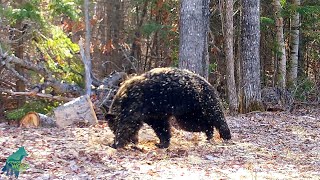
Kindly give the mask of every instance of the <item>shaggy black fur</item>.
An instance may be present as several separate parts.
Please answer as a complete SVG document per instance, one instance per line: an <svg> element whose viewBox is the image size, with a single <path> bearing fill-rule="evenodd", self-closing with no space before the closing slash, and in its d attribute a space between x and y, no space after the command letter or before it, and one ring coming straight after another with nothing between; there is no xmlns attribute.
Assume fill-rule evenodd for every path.
<svg viewBox="0 0 320 180"><path fill-rule="evenodd" d="M169 120L171 116L174 116L179 127L187 131L196 132L205 132L209 141L213 136L214 126L219 132L221 137L226 140L231 139L231 135L219 102L212 86L203 78L189 71L172 68L157 68L138 76L136 76L124 82L121 86L113 100L109 112L106 116L108 120L109 126L115 135L114 148L121 148L131 142L138 143L138 132L142 125L146 123L151 126L160 140L160 143L156 145L160 148L166 148L169 146L171 137Z"/></svg>

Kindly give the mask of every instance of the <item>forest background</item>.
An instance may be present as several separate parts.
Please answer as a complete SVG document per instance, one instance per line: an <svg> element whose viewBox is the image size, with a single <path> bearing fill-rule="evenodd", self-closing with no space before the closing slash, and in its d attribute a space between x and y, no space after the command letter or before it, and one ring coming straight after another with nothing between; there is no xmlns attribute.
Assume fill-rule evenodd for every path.
<svg viewBox="0 0 320 180"><path fill-rule="evenodd" d="M7 158L20 147L24 146L28 155L25 159L30 168L18 175L23 179L189 179L318 179L320 175L320 120L320 0L211 0L92 0L0 0L0 166L5 165ZM100 121L95 125L79 124L61 129L44 127L34 128L18 128L17 123L26 113L33 111L50 116L53 109L79 96L90 94L97 115L101 114L100 105L105 102L110 103L109 88L115 92L124 76L140 74L153 68L169 66L189 69L205 77L217 90L226 110L226 120L232 133L232 139L227 142L222 141L216 133L212 141L208 142L204 134L188 132L171 127L172 136L169 148L160 149L153 145L159 141L151 128L144 125L139 132L139 144L123 149L112 149L114 135L105 121ZM2 172L0 179L12 179ZM100 85L107 87L107 91L99 90ZM98 116L99 120L103 120L103 116Z"/></svg>
<svg viewBox="0 0 320 180"><path fill-rule="evenodd" d="M179 21L181 11L192 1L158 0L122 0L92 1L86 4L82 1L60 0L35 0L27 1L21 0L15 1L1 0L0 45L1 64L0 69L0 116L12 119L19 119L30 110L46 113L62 103L53 99L40 98L29 92L50 94L54 96L71 97L76 97L85 93L85 68L82 61L81 48L87 50L92 67L93 85L98 84L113 71L124 72L131 74L140 74L153 68L171 66L178 67L182 53L178 46L182 44L180 28L189 25ZM320 2L313 0L300 1L270 0L255 4L259 7L252 18L258 19L257 31L253 33L261 36L256 38L258 46L254 47L255 42L243 42L251 27L245 27L244 12L252 11L250 1L225 1L203 1L208 3L208 16L209 22L205 40L208 45L208 64L200 57L195 62L207 68L207 79L216 87L225 106L231 113L238 112L247 112L264 109L259 104L265 100L266 92L271 91L279 95L278 100L293 98L294 101L284 100L284 104L289 103L319 104L320 68L319 56L320 46ZM256 105L245 105L244 99L248 99L245 86L258 81L258 89L251 93L258 97ZM248 52L247 57L255 57L247 59L249 63L245 63L243 52ZM86 29L85 8L88 8L87 32ZM14 92L28 92L23 96L16 96ZM90 41L83 40L89 31ZM183 42L192 47L197 45L191 42ZM254 70L244 67L251 63ZM249 51L253 47L258 56ZM90 42L87 49L83 43ZM186 52L190 49L182 48Z"/></svg>

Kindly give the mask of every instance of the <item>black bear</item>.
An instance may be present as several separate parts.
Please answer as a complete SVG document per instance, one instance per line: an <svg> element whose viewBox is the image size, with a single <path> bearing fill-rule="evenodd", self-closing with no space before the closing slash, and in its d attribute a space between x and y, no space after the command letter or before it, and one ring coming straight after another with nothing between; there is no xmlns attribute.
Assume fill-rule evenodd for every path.
<svg viewBox="0 0 320 180"><path fill-rule="evenodd" d="M150 125L160 140L160 144L155 144L160 148L167 148L170 143L171 134L169 121L172 116L175 117L177 124L181 129L192 132L205 132L209 141L213 136L214 126L219 132L221 137L225 140L231 139L231 134L227 124L219 101L213 87L202 77L187 70L183 70L175 68L157 68L138 76L133 77L127 80L122 84L114 98L106 117L110 128L113 132L115 136L113 147L117 148L121 148L131 142L138 143L138 131L144 123Z"/></svg>

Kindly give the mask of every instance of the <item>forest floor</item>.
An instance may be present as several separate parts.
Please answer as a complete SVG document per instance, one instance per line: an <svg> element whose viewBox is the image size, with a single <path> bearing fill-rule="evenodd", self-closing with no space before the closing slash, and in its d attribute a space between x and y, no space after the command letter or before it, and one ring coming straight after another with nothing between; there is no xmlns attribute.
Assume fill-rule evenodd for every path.
<svg viewBox="0 0 320 180"><path fill-rule="evenodd" d="M0 166L4 165L7 158L20 147L24 146L28 154L24 162L30 165L28 169L20 174L19 179L45 180L50 179L139 179L195 179L251 179L320 179L320 109L316 108L296 110L292 113L282 112L259 112L233 117L227 116L228 125L232 131L233 139L228 142L221 142L217 135L211 142L207 142L204 134L187 132L180 130L173 129L173 136L170 147L166 149L157 149L154 145L158 140L151 129L145 125L139 133L139 143L137 147L129 147L125 149L116 150L110 147L113 140L113 134L105 124L87 128L70 128L64 129L50 128L24 129L10 126L5 123L0 123ZM10 179L4 174L0 174L0 179Z"/></svg>

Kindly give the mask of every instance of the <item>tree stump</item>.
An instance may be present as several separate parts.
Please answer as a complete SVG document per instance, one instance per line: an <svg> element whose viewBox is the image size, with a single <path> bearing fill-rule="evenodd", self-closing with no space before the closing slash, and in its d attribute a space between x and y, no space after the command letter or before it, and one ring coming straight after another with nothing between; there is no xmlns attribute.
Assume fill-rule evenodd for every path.
<svg viewBox="0 0 320 180"><path fill-rule="evenodd" d="M88 95L86 95L77 98L61 106L57 107L54 111L54 116L57 126L63 128L70 125L79 123L80 122L88 123L89 125L93 125L98 123L97 118L95 112L93 108L93 105Z"/></svg>
<svg viewBox="0 0 320 180"><path fill-rule="evenodd" d="M38 114L39 113L34 112L30 112L26 114L20 121L20 127L30 128L33 127L38 127L40 124L40 118Z"/></svg>
<svg viewBox="0 0 320 180"><path fill-rule="evenodd" d="M53 118L36 112L28 112L20 121L20 127L29 128L42 126L40 127L55 127L56 125L56 124Z"/></svg>

